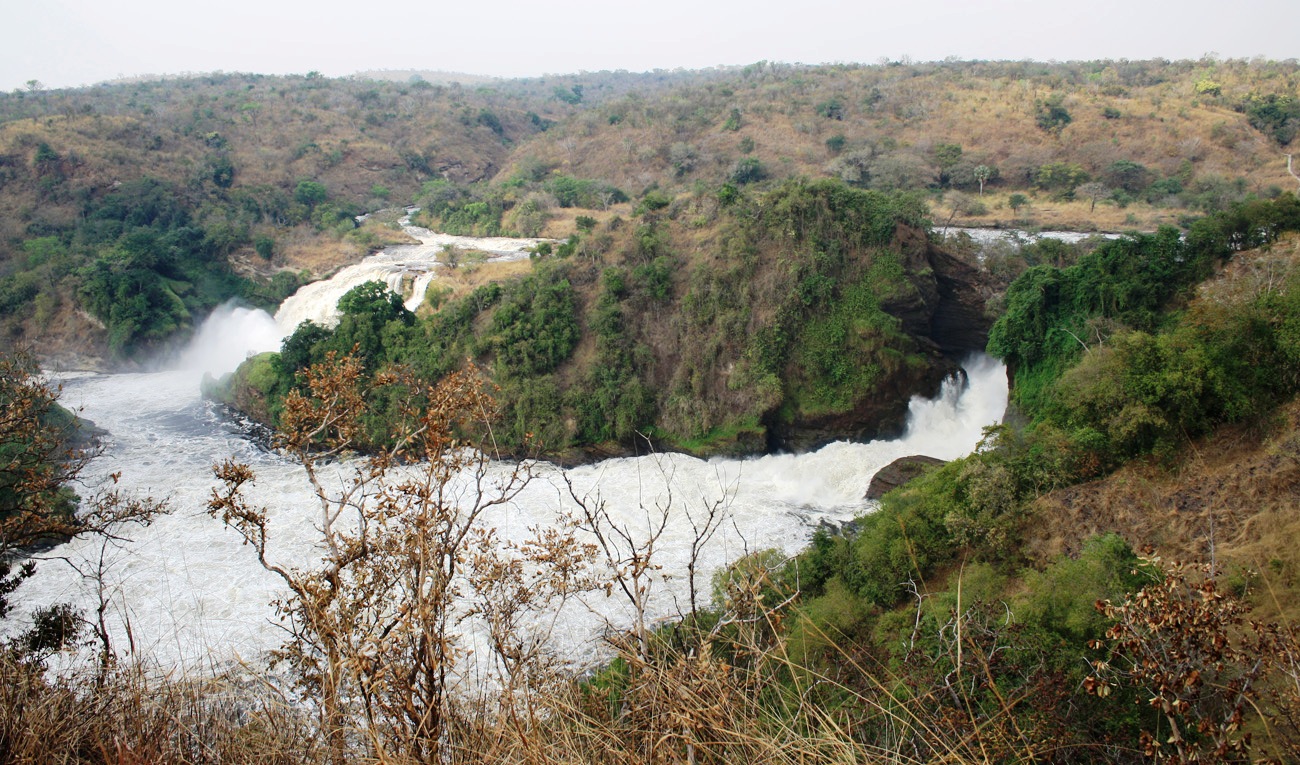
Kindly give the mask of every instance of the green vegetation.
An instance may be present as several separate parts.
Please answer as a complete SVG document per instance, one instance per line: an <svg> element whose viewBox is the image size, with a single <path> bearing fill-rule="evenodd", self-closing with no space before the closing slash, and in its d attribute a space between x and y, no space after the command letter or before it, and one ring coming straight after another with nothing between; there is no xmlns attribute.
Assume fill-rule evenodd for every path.
<svg viewBox="0 0 1300 765"><path fill-rule="evenodd" d="M1295 137L1295 64L1202 61L944 64L806 68L767 64L697 75L594 75L480 89L265 77L191 83L182 110L164 86L136 86L135 150L191 157L114 186L92 183L86 168L112 155L94 142L95 92L0 96L0 193L5 231L0 307L10 337L69 313L68 294L105 324L104 339L120 354L144 353L232 294L273 301L298 282L292 271L257 285L233 275L240 257L273 263L304 242L349 242L364 201L416 199L424 224L475 235L566 227L519 278L446 287L415 316L377 282L348 293L337 328L303 324L274 352L246 361L223 394L237 406L299 435L296 452L310 464L313 445L401 460L414 422L451 448L476 435L460 421L495 414L493 446L518 453L627 448L640 439L701 454L746 453L888 419L873 403L924 387L949 368L932 333L941 280L997 291L988 348L1011 368L1014 412L973 454L924 473L839 534L823 529L794 561L760 550L717 575L711 604L691 602L679 624L649 629L642 599L655 575L654 543L588 505L537 545L503 546L492 536L420 534L456 514L431 512L429 496L396 486L382 507L356 503L378 544L335 544L336 575L282 571L295 589L294 705L229 691L255 685L238 676L217 695L114 671L108 650L93 680L66 688L43 678L43 654L74 633L75 613L42 613L32 634L0 649L0 747L20 761L149 759L307 762L365 760L677 762L1077 762L1238 762L1297 758L1295 511L1300 379L1300 204L1267 163ZM951 240L965 266L939 252L927 221L932 208L970 216L977 188L987 215L1039 216L1058 206L1176 224L1110 241L987 246ZM585 591L627 598L638 624L616 637L610 665L575 679L521 641L546 600ZM443 658L451 649L443 600L422 599L425 570L403 553L436 542L438 565L457 568L478 612L490 617L500 694L447 702ZM0 479L0 529L27 506L64 522L67 494ZM228 463L213 506L256 547L261 516L238 495L247 475ZM289 142L282 172L266 177L245 151L283 101ZM58 463L34 446L56 414L0 448L59 483ZM323 438L302 438L329 393L349 402L349 426ZM472 417L428 417L440 380L474 403ZM1201 576L1136 549L1149 542L1216 566ZM726 516L691 506L698 546ZM320 138L298 140L292 109L313 115ZM0 597L10 594L21 570L0 571ZM396 583L400 606L371 594ZM349 133L332 120L339 112L366 131ZM463 374L469 359L491 383ZM390 623L404 640L377 638Z"/></svg>
<svg viewBox="0 0 1300 765"><path fill-rule="evenodd" d="M277 273L318 275L390 240L373 224L358 229L354 216L386 206L419 205L418 223L461 235L569 235L569 209L636 214L716 188L725 206L740 188L830 176L865 189L926 191L933 208L981 225L1006 224L1006 211L1027 225L1146 229L1183 222L1185 211L1219 212L1254 195L1272 199L1292 182L1276 149L1291 142L1297 122L1297 68L1291 62L978 62L807 67L762 62L742 69L648 74L600 73L535 81L503 81L481 89L446 83L220 75L72 90L38 89L0 95L0 331L11 342L51 337L42 347L130 358L149 354L227 298L272 305L286 290L267 281ZM979 205L939 197L954 190L981 195ZM141 211L150 194L164 198L156 219ZM696 225L709 228L714 213L700 210Z"/></svg>
<svg viewBox="0 0 1300 765"><path fill-rule="evenodd" d="M1064 104L1064 94L1056 93L1036 103L1035 116L1038 127L1047 132L1059 134L1074 120Z"/></svg>
<svg viewBox="0 0 1300 765"><path fill-rule="evenodd" d="M1300 100L1293 95L1272 93L1265 95L1252 94L1240 107L1246 114L1252 127L1268 135L1279 144L1283 146L1289 145L1300 130Z"/></svg>
<svg viewBox="0 0 1300 765"><path fill-rule="evenodd" d="M83 425L74 414L58 404L55 393L42 387L37 378L39 371L27 355L6 354L0 358L0 407L5 413L0 419L0 527L11 532L15 520L26 514L60 517L70 521L74 496L64 485L74 473L87 434L79 432ZM9 578L10 560L5 560L0 566L0 617L6 610L4 598L13 588ZM11 540L4 534L0 539L0 550L7 552L34 539Z"/></svg>
<svg viewBox="0 0 1300 765"><path fill-rule="evenodd" d="M162 181L147 177L124 184L87 207L83 218L64 228L47 227L45 235L25 240L21 248L26 257L6 276L0 277L0 310L12 334L24 319L46 324L71 299L104 324L107 350L115 358L131 358L159 348L174 335L189 330L207 311L235 296L257 305L272 307L301 284L292 273L277 274L272 280L258 281L236 276L228 266L228 254L244 240L224 222L201 223L184 203L179 190Z"/></svg>
<svg viewBox="0 0 1300 765"><path fill-rule="evenodd" d="M1003 723L1030 742L1049 742L1068 759L1122 742L1151 753L1158 730L1173 724L1196 733L1162 742L1166 752L1210 751L1225 741L1248 747L1238 728L1244 715L1259 725L1286 727L1292 703L1271 695L1248 713L1242 708L1243 678L1284 677L1288 671L1258 662L1276 628L1257 624L1238 637L1245 606L1222 593L1227 585L1246 593L1251 584L1198 579L1139 558L1117 533L1089 538L1068 557L1037 558L1025 541L1078 534L1082 530L1042 526L1096 511L1097 494L1062 498L1068 514L1045 518L1039 498L1109 472L1135 459L1190 460L1189 440L1239 422L1267 429L1300 391L1300 273L1294 268L1295 234L1276 255L1269 248L1285 232L1300 231L1300 204L1287 194L1273 202L1250 203L1197 222L1185 240L1172 231L1101 244L1069 266L1033 265L1012 284L988 347L1012 364L1018 422L994 429L978 452L933 470L885 497L879 510L854 522L851 534L817 533L810 548L784 569L783 581L798 580L802 600L789 639L798 657L831 674L846 650L874 657L897 704L923 696L938 701L954 674L971 679L950 708L956 729L984 737L991 751ZM1266 610L1295 601L1289 585L1271 577L1273 589L1257 602ZM1146 704L1174 692L1160 678L1176 675L1189 706ZM1159 528L1166 543L1181 535L1160 515L1143 520L1142 529ZM1292 751L1279 727L1268 727L1268 751ZM1214 672L1221 685L1202 684L1201 674ZM1177 482L1200 483L1203 476L1194 471ZM946 739L931 732L917 747ZM1130 672L1129 656L1148 657ZM1244 531L1254 541L1274 532ZM1132 540L1136 528L1112 528ZM1206 540L1193 536L1182 543L1198 547ZM1137 516L1163 511L1134 507ZM1022 708L1010 699L1033 699Z"/></svg>
<svg viewBox="0 0 1300 765"><path fill-rule="evenodd" d="M684 273L678 244L699 227L685 203L651 191L641 199L641 220L634 225L586 217L581 232L547 256L537 255L531 273L514 280L481 286L457 298L439 297L436 311L417 321L381 283L356 288L341 300L342 319L333 330L306 323L286 339L272 366L276 379L267 381L267 361L251 362L222 397L231 403L250 402L255 413L273 424L285 397L300 384L299 373L330 355L355 354L368 375L410 368L420 380L434 381L472 360L500 386L505 427L498 434L498 446L512 450L542 449L556 454L575 447L633 448L643 434L678 448L749 452L765 448L769 426L787 429L817 417L840 416L862 429L874 428L882 407L899 408L877 391L922 388L949 368L928 343L915 336L929 325L907 326L894 313L926 310L918 289L932 289L924 232L926 209L918 198L850 188L836 181L788 182L768 192L738 196L710 225L723 233L725 251L738 254ZM373 434L393 412L381 401L372 401ZM903 230L914 232L917 252L896 251L895 238ZM441 195L452 187L434 181L425 193Z"/></svg>
<svg viewBox="0 0 1300 765"><path fill-rule="evenodd" d="M1013 371L1013 402L1028 421L1021 431L1001 435L1011 477L1009 496L1017 506L1050 490L1104 474L1129 460L1150 454L1169 459L1190 440L1224 425L1257 419L1295 395L1298 378L1296 327L1300 282L1293 276L1263 283L1248 277L1219 281L1188 305L1194 286L1243 247L1267 245L1284 232L1300 230L1300 205L1288 194L1275 202L1248 204L1198 222L1184 241L1171 231L1104 244L1069 267L1034 266L1008 288L1006 312L990 333L989 351L1005 358Z"/></svg>

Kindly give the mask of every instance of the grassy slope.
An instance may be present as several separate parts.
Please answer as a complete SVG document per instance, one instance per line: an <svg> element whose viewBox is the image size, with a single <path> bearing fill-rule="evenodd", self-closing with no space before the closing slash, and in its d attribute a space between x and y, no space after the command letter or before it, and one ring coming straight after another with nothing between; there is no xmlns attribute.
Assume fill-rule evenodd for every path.
<svg viewBox="0 0 1300 765"><path fill-rule="evenodd" d="M976 219L982 224L1022 217L1047 227L1151 228L1176 216L1139 204L1116 218L1105 210L1099 224L1087 206L1035 200L1023 217L1003 206L1009 190L1026 190L1039 166L1053 162L1078 163L1094 177L1119 158L1141 163L1163 178L1190 170L1199 177L1245 178L1247 190L1262 193L1271 186L1289 188L1296 182L1285 173L1285 162L1274 143L1254 129L1234 106L1252 93L1294 93L1297 72L1294 66L1204 62L1102 62L1082 64L972 63L806 68L756 65L727 80L682 87L655 98L625 97L559 127L516 149L514 161L537 160L582 177L604 178L632 192L653 184L719 183L742 156L754 156L776 177L825 174L836 158L862 150L916 160L918 177L939 172L932 150L943 143L961 145L964 158L996 166L1001 177L989 185L991 214ZM1073 120L1058 133L1038 128L1036 103L1059 95ZM685 144L696 151L690 170L679 172L672 162L673 146ZM1197 94L1197 84L1209 78L1220 85L1219 96ZM827 138L844 136L839 152L827 146ZM726 126L734 108L740 115L738 130ZM838 117L823 116L830 102L839 103Z"/></svg>

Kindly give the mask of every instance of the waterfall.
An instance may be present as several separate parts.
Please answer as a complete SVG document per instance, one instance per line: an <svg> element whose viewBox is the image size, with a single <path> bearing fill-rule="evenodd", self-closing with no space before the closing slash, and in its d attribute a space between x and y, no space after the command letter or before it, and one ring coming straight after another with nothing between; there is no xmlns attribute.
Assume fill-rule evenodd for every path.
<svg viewBox="0 0 1300 765"><path fill-rule="evenodd" d="M413 311L422 304L428 287L436 278L444 248L452 247L485 253L488 262L526 259L538 243L549 240L494 237L484 238L447 235L410 225L409 217L401 220L404 232L421 242L416 245L395 246L365 258L359 263L343 268L330 278L306 285L283 302L275 317L284 334L290 333L303 321L309 320L325 326L334 326L338 321L337 301L351 289L368 281L381 281L402 298L407 308Z"/></svg>
<svg viewBox="0 0 1300 765"><path fill-rule="evenodd" d="M208 374L218 377L234 371L244 359L253 354L279 350L284 334L274 319L264 311L228 303L219 307L205 320L175 364L176 368L198 374Z"/></svg>
<svg viewBox="0 0 1300 765"><path fill-rule="evenodd" d="M122 491L166 500L172 512L101 551L102 540L79 538L59 547L54 554L69 561L91 561L106 553L108 578L102 583L87 581L62 561L44 560L18 593L16 618L0 623L0 633L14 631L36 607L66 602L93 613L101 596L109 599L110 627L120 648L130 640L142 656L167 667L196 667L224 661L258 660L282 640L269 602L284 595L281 581L260 568L246 546L204 510L214 483L212 465L229 457L250 464L258 475L247 498L267 510L274 561L286 566L308 566L318 556L316 527L318 508L301 467L257 447L199 397L199 376L231 372L248 354L273 349L301 317L327 321L327 311L347 289L374 277L402 287L416 270L408 249L433 248L442 236L423 231L427 243L374 256L324 282L302 288L273 320L266 312L225 305L211 315L170 370L147 373L74 376L63 380L63 401L107 431L103 451L83 470L83 495L91 495L94 484L115 480ZM873 509L863 496L875 471L897 458L917 453L949 460L975 449L985 426L999 422L1008 401L1005 367L979 354L965 363L966 378L949 380L935 399L913 398L903 437L866 443L837 442L809 454L702 460L678 453L614 459L571 469L539 464L536 477L514 500L484 517L504 542L521 542L532 528L550 526L567 507L568 488L603 499L617 523L644 528L648 515L668 506L670 517L655 552L663 572L683 571L693 539L689 514L717 502L726 507L727 521L700 558L700 582L748 552L772 547L791 556L800 550L821 522L842 523ZM606 620L616 624L629 618L618 600L601 597L565 615L563 651L578 661L589 657L590 638ZM686 582L678 578L656 584L650 603L656 618L679 613ZM344 461L320 471L340 484L351 467ZM421 291L432 277L432 265L411 286ZM518 249L502 257L527 257L526 249Z"/></svg>
<svg viewBox="0 0 1300 765"><path fill-rule="evenodd" d="M196 373L229 368L244 351L271 342L269 317L243 309L221 310L198 334L178 369L151 373L79 376L65 379L63 399L108 432L103 451L82 474L90 485L120 471L120 489L167 500L173 511L147 528L128 531L131 542L109 545L105 592L110 602L110 628L123 648L128 632L141 655L164 666L195 667L236 660L257 661L283 639L269 602L284 595L281 582L261 569L245 545L205 513L214 463L231 457L249 463L258 474L248 499L268 512L273 559L287 566L307 566L317 555L317 506L300 467L254 445L198 398ZM566 470L542 463L533 481L512 502L484 517L503 541L521 542L532 527L552 525L567 502L567 479L581 495L601 496L618 522L640 529L657 507L671 506L669 521L655 553L665 572L684 571L693 535L687 514L719 500L726 507L727 521L701 558L701 581L747 552L771 547L793 556L822 522L843 523L872 509L863 496L874 472L900 456L922 453L948 460L974 449L985 426L998 422L1008 399L1003 365L979 355L966 364L968 382L951 380L936 399L913 398L907 431L901 438L864 443L836 442L810 454L703 460L677 453L614 459ZM44 560L18 593L19 613L0 629L13 631L34 607L67 601L93 612L99 589L60 561ZM628 618L619 599L598 597L564 615L564 652L578 661L590 658L591 637L607 619L615 623ZM654 617L669 617L684 603L686 582L680 577L656 584L650 603ZM100 540L76 539L55 551L73 562L97 559ZM321 473L341 482L349 464L338 462ZM243 339L253 345L232 351Z"/></svg>

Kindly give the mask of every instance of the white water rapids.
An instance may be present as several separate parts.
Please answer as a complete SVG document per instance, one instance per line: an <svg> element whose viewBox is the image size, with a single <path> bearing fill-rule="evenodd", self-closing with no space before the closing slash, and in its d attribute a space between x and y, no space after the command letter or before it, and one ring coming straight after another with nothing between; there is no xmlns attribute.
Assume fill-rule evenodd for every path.
<svg viewBox="0 0 1300 765"><path fill-rule="evenodd" d="M420 241L418 245L395 246L365 258L359 263L343 268L330 278L305 285L283 302L276 314L276 322L287 331L291 331L303 321L310 320L325 326L334 326L338 320L337 302L347 291L368 281L381 281L403 298L407 309L414 311L423 301L428 287L435 278L437 269L447 267L441 262L445 246L486 253L488 261L505 261L526 259L538 243L546 240L496 237L484 238L457 236L439 233L411 225L408 216L399 221L407 234Z"/></svg>
<svg viewBox="0 0 1300 765"><path fill-rule="evenodd" d="M262 311L220 309L206 322L173 370L149 373L64 375L62 401L107 431L103 452L83 471L82 495L114 473L121 473L121 488L168 501L171 512L146 529L126 529L131 542L103 548L99 539L77 539L42 556L37 572L15 595L16 612L0 630L13 632L36 607L68 601L92 615L100 599L95 581L78 573L67 560L86 570L105 550L104 592L109 603L108 620L118 652L168 667L194 668L245 660L257 664L285 638L268 603L286 593L279 579L259 568L251 549L206 513L214 463L230 457L249 463L258 474L249 499L268 508L273 562L306 567L318 554L314 523L319 511L300 467L255 445L198 395L201 375L229 372L251 351L274 349L287 329ZM935 400L913 399L906 434L899 439L861 444L838 442L811 454L706 460L673 454L611 460L565 471L546 464L515 501L484 518L505 540L523 540L531 527L553 524L566 496L565 475L581 494L600 495L615 518L633 530L647 528L647 511L671 501L671 518L656 548L657 562L674 577L656 583L651 602L655 617L671 617L687 599L684 574L693 534L687 512L698 516L708 504L724 499L728 518L702 555L700 597L708 602L710 574L749 552L775 547L790 555L803 548L820 521L843 523L871 509L862 497L875 471L899 457L917 453L950 460L972 451L986 426L1000 421L1008 399L1005 367L984 355L967 362L968 385L949 381ZM566 610L556 635L558 649L577 663L591 660L601 624L629 624L630 615L620 599L594 595L581 607ZM347 464L329 467L343 481Z"/></svg>

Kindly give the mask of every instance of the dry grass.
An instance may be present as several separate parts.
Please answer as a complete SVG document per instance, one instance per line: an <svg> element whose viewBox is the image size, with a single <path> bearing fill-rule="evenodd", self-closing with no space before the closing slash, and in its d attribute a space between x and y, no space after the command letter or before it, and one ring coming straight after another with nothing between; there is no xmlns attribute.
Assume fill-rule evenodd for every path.
<svg viewBox="0 0 1300 765"><path fill-rule="evenodd" d="M447 290L444 295L444 301L457 299L469 294L475 289L488 283L505 281L524 276L532 271L533 263L530 259L513 261L476 263L461 266L454 269L443 268L438 271L438 278L430 285L429 290ZM425 305L420 307L421 311L431 310Z"/></svg>
<svg viewBox="0 0 1300 765"><path fill-rule="evenodd" d="M1026 756L1052 748L1045 740L1026 746L1012 719L1026 699L1010 699L993 718L957 719L925 695L900 696L892 680L882 683L844 653L834 679L790 660L782 642L758 641L726 649L743 648L739 661L723 659L719 647L706 642L688 656L674 653L646 662L626 654L630 668L617 697L572 676L507 698L493 693L463 694L450 701L441 762L464 764L603 765L710 762L743 765L786 765L813 763L961 763L985 761L991 752ZM292 704L249 670L200 680L148 675L137 669L120 669L101 679L88 674L55 681L4 653L0 660L0 760L17 765L44 763L128 764L259 763L302 765L331 762L310 704ZM347 763L413 765L417 761L395 746L370 739L361 726L348 733ZM882 739L862 734L868 728L884 731Z"/></svg>
<svg viewBox="0 0 1300 765"><path fill-rule="evenodd" d="M363 247L355 238L339 238L333 235L317 232L307 226L276 230L276 252L269 264L249 252L240 253L242 262L259 271L289 269L295 271L307 270L316 278L323 277L338 269L356 262L377 250L394 245L419 244L416 240L399 229L393 228L380 221L367 221L357 232L369 244Z"/></svg>
<svg viewBox="0 0 1300 765"><path fill-rule="evenodd" d="M576 217L585 216L593 218L598 222L599 227L603 227L614 217L631 218L633 207L630 203L612 205L608 210L588 210L576 208L555 208L550 211L551 218L547 223L541 235L542 238L565 239L578 232L576 222Z"/></svg>
<svg viewBox="0 0 1300 765"><path fill-rule="evenodd" d="M1076 552L1088 537L1109 532L1120 533L1134 548L1150 544L1168 559L1228 566L1263 577L1262 585L1271 591L1265 609L1300 624L1300 598L1295 595L1295 583L1300 580L1300 518L1294 510L1300 505L1300 403L1293 403L1281 411L1268 434L1245 426L1224 428L1194 444L1173 467L1147 461L1129 465L1107 478L1054 492L1038 501L1025 550L1040 564L1060 554Z"/></svg>
<svg viewBox="0 0 1300 765"><path fill-rule="evenodd" d="M282 765L321 761L305 709L296 708L266 685L251 678L234 675L182 680L149 674L137 668L113 670L105 677L81 674L51 680L37 667L22 663L7 651L0 655L0 761L17 765L42 765L46 763L101 763L107 764L255 762Z"/></svg>
<svg viewBox="0 0 1300 765"><path fill-rule="evenodd" d="M1031 65L1029 79L1003 65L956 64L950 67L883 67L770 71L729 81L726 88L686 85L658 97L609 103L588 119L548 131L516 149L498 179L508 176L514 163L533 156L575 176L605 179L635 194L653 183L675 188L699 180L716 184L744 154L742 141L753 142L748 155L759 159L774 177L825 175L834 155L825 145L830 136L843 135L846 152L866 147L927 157L937 144L958 143L965 157L998 166L1002 178L993 188L1025 188L1027 172L1049 162L1077 162L1094 175L1119 158L1140 162L1161 176L1173 176L1188 168L1197 176L1245 177L1249 191L1294 187L1279 149L1231 106L1251 93L1286 91L1295 71L1282 65L1276 72L1239 61L1144 65L1148 76L1120 73L1113 67ZM1060 94L1073 119L1059 134L1042 131L1035 122L1037 101ZM1068 215L1044 217L1037 225L1124 228L1072 209ZM668 160L672 145L688 143L698 152L694 168L681 177ZM1209 76L1223 85L1220 97L1197 95L1196 84ZM817 108L834 98L843 106L843 120L827 119ZM740 128L733 132L722 127L733 108L741 112Z"/></svg>
<svg viewBox="0 0 1300 765"><path fill-rule="evenodd" d="M1087 201L1054 201L1043 195L1030 197L1030 203L1016 212L1008 202L1011 192L988 193L981 199L988 211L985 215L967 216L957 215L951 225L996 228L1035 228L1043 230L1086 231L1119 233L1131 231L1153 231L1164 225L1176 225L1185 212L1177 209L1157 207L1141 202L1134 203L1124 208L1108 203L1093 206ZM951 210L942 200L932 204L932 217L937 228L948 220Z"/></svg>

